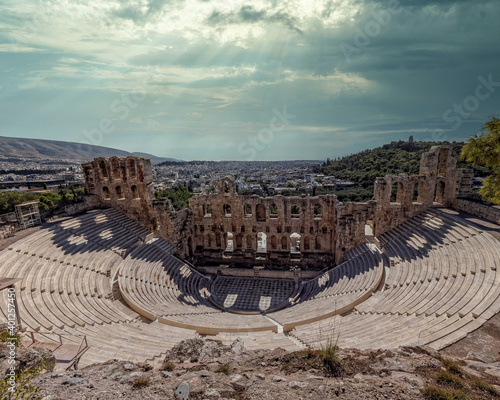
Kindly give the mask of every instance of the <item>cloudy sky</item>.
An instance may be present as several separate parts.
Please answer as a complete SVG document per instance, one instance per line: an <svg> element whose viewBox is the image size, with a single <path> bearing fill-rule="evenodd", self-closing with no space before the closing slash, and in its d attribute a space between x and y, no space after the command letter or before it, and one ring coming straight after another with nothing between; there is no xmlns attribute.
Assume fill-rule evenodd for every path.
<svg viewBox="0 0 500 400"><path fill-rule="evenodd" d="M477 132L483 123L500 112L499 0L245 0L62 0L42 1L0 0L0 135L75 141L182 159L239 160L321 159L340 156L414 135L415 140L462 140Z"/></svg>

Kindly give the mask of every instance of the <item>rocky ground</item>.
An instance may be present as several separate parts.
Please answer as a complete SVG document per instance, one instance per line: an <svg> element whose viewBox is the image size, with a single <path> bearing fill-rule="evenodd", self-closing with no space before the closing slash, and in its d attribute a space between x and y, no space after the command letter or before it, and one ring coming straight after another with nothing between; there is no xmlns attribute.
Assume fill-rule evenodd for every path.
<svg viewBox="0 0 500 400"><path fill-rule="evenodd" d="M224 346L211 340L191 339L180 343L168 353L161 370L155 370L150 365L111 360L106 363L87 367L78 371L46 372L34 377L29 384L40 388L39 394L43 400L89 399L101 400L116 399L235 399L239 400L248 399L290 400L295 399L400 399L473 400L500 399L500 353L493 354L471 353L454 363L427 348L401 348L395 351L363 351L351 349L338 350L339 363L332 355L323 352L303 351L289 354L280 349L272 351L245 351L243 340L238 340L231 346ZM36 364L36 350L20 349L18 358L26 365ZM5 372L7 350L3 344L0 348L0 365ZM47 361L47 356L44 352L38 359ZM452 397L437 397L440 389L442 396L449 395Z"/></svg>

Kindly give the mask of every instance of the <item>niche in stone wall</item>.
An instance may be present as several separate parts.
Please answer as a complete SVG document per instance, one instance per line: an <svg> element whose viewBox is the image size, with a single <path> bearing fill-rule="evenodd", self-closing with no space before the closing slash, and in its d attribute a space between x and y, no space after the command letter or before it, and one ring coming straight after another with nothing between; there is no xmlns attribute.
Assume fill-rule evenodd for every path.
<svg viewBox="0 0 500 400"><path fill-rule="evenodd" d="M441 180L437 182L435 190L435 195L434 202L442 204L444 201L446 185L444 181Z"/></svg>
<svg viewBox="0 0 500 400"><path fill-rule="evenodd" d="M292 218L299 218L300 214L300 208L298 204L292 204L291 209L291 214Z"/></svg>
<svg viewBox="0 0 500 400"><path fill-rule="evenodd" d="M112 158L111 161L111 165L112 177L115 179L119 179L121 178L120 169L120 163L119 159L115 158Z"/></svg>
<svg viewBox="0 0 500 400"><path fill-rule="evenodd" d="M102 190L103 194L103 198L106 200L109 200L111 198L110 195L110 191L108 187L103 187Z"/></svg>
<svg viewBox="0 0 500 400"><path fill-rule="evenodd" d="M282 236L281 239L281 246L282 250L287 250L288 246L288 241L286 236Z"/></svg>
<svg viewBox="0 0 500 400"><path fill-rule="evenodd" d="M277 248L277 237L274 235L272 235L270 239L271 239L271 249L276 250Z"/></svg>
<svg viewBox="0 0 500 400"><path fill-rule="evenodd" d="M252 235L248 234L246 239L247 243L246 242L247 248L248 249L252 249L253 238Z"/></svg>
<svg viewBox="0 0 500 400"><path fill-rule="evenodd" d="M231 217L231 205L229 204L224 204L223 208L223 212L225 217Z"/></svg>
<svg viewBox="0 0 500 400"><path fill-rule="evenodd" d="M308 236L307 235L304 239L304 250L308 251L309 249L310 251L310 237Z"/></svg>
<svg viewBox="0 0 500 400"><path fill-rule="evenodd" d="M137 177L136 164L135 160L133 159L127 159L126 165L127 167L127 171L128 177L134 179Z"/></svg>
<svg viewBox="0 0 500 400"><path fill-rule="evenodd" d="M321 204L317 203L315 204L314 205L314 216L316 217L320 217L322 214L322 208Z"/></svg>
<svg viewBox="0 0 500 400"><path fill-rule="evenodd" d="M273 202L270 206L270 218L278 218L278 208L276 204L274 203Z"/></svg>
<svg viewBox="0 0 500 400"><path fill-rule="evenodd" d="M115 190L117 198L118 199L124 199L124 196L121 186L116 186Z"/></svg>
<svg viewBox="0 0 500 400"><path fill-rule="evenodd" d="M101 175L103 179L108 179L108 171L106 165L106 164L102 159L99 163L99 170Z"/></svg>
<svg viewBox="0 0 500 400"><path fill-rule="evenodd" d="M252 215L252 206L249 204L245 204L244 209L244 213L246 217L251 217Z"/></svg>
<svg viewBox="0 0 500 400"><path fill-rule="evenodd" d="M236 248L241 249L242 247L243 235L241 233L236 235Z"/></svg>
<svg viewBox="0 0 500 400"><path fill-rule="evenodd" d="M140 197L139 194L138 189L136 185L132 185L131 188L132 198L134 199L138 199Z"/></svg>
<svg viewBox="0 0 500 400"><path fill-rule="evenodd" d="M257 204L256 209L256 220L259 222L265 222L266 220L266 209L264 204L260 203L261 204Z"/></svg>

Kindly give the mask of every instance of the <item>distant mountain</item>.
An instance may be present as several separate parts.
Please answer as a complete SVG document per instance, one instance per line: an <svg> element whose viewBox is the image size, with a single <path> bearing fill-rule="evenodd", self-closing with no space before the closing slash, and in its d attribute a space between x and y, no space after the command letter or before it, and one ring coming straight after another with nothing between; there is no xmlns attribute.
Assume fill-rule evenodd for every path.
<svg viewBox="0 0 500 400"><path fill-rule="evenodd" d="M44 158L86 161L91 160L97 157L124 156L136 155L137 156L150 158L153 163L159 163L167 161L179 161L172 158L160 157L144 153L132 153L117 149L81 143L50 140L4 137L0 136L0 157Z"/></svg>

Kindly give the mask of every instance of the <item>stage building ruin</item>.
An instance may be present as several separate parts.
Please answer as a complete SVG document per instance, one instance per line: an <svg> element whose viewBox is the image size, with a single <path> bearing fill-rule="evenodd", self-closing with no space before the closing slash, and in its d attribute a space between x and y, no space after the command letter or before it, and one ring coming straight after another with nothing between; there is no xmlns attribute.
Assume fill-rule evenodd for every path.
<svg viewBox="0 0 500 400"><path fill-rule="evenodd" d="M439 206L450 207L459 193L467 193L470 189L470 172L456 169L456 161L448 144L434 147L422 155L419 174L413 175L389 175L375 179L373 200L366 202L340 203L335 195L316 196L268 197L238 195L235 190L234 180L230 177L222 179L218 184L214 193L196 196L189 200L189 207L176 212L167 199L155 199L153 188L152 169L149 159L134 156L126 157L97 158L83 165L87 191L95 196L102 207L114 207L139 223L153 234L170 242L176 248L178 256L202 263L225 264L235 264L247 266L272 265L279 267L325 268L345 261L345 254L365 241L367 237L372 239L431 207ZM393 192L397 195L390 199Z"/></svg>

